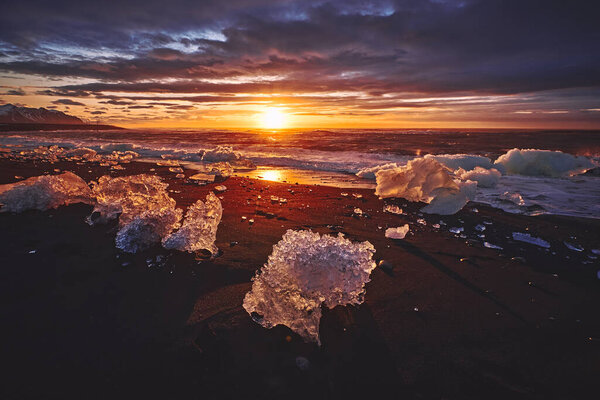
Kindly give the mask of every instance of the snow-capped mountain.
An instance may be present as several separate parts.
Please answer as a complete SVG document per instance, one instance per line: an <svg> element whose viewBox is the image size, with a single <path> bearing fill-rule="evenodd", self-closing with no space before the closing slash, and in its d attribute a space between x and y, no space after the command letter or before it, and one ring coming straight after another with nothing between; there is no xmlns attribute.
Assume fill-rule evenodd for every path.
<svg viewBox="0 0 600 400"><path fill-rule="evenodd" d="M62 112L54 110L49 110L45 108L37 108L20 107L10 104L0 105L0 123L7 124L32 123L43 124L83 124L84 122L80 119L76 117L68 115Z"/></svg>

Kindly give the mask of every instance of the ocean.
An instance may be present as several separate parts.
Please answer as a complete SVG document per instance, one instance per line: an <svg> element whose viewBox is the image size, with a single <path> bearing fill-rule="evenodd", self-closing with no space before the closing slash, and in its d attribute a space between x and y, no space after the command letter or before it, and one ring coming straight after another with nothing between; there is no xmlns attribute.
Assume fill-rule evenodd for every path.
<svg viewBox="0 0 600 400"><path fill-rule="evenodd" d="M554 214L593 218L600 218L600 177L582 172L600 166L600 132L592 131L439 130L295 130L277 131L255 130L153 130L11 132L0 133L0 146L13 150L55 145L66 148L89 148L101 153L116 151L132 151L139 154L139 160L150 162L167 159L177 160L191 169L207 162L205 152L220 149L209 161L229 161L232 154L239 158L251 161L258 168L247 171L237 171L236 175L295 183L327 185L343 188L375 188L374 170L383 165L402 166L412 159L432 155L456 173L459 168L468 171L476 167L499 170L503 175L490 187L479 185L473 201L491 205L509 212L529 215ZM558 151L563 153L513 151L508 158L507 153L513 149L528 149ZM503 156L507 161L499 164Z"/></svg>

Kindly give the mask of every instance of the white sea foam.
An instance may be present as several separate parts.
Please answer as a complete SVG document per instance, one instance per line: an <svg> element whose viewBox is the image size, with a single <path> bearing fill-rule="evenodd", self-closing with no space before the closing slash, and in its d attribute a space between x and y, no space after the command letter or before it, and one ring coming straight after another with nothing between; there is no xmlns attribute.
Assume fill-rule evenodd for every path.
<svg viewBox="0 0 600 400"><path fill-rule="evenodd" d="M306 340L320 343L319 326L321 315L321 305L332 308L338 305L359 304L364 301L365 285L370 279L371 271L377 266L372 258L376 249L368 242L354 243L340 235L336 237L329 235L321 235L308 231L298 231L288 230L275 246L267 262L253 279L252 290L246 294L242 306L256 321L266 328L271 328L279 324L287 326Z"/></svg>

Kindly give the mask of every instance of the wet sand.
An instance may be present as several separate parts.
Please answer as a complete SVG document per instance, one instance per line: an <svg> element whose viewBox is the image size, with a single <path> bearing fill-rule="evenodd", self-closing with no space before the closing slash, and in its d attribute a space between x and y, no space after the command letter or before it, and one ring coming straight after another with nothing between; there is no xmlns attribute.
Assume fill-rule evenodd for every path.
<svg viewBox="0 0 600 400"><path fill-rule="evenodd" d="M0 214L1 271L6 373L3 398L344 398L372 397L386 394L392 398L438 398L506 399L586 398L594 392L600 367L599 261L589 257L589 249L600 247L600 221L552 216L524 217L471 203L454 216L418 216L418 205L399 200L385 202L401 206L409 215L383 213L383 202L366 189L348 190L231 177L222 183L228 190L221 194L224 212L215 243L223 253L213 260L157 248L135 255L120 254L114 246L115 224L90 227L83 220L90 212L91 206L74 205L43 212L27 212L18 215ZM325 310L321 323L321 347L305 343L285 326L267 330L252 321L241 305L255 271L261 267L286 229L310 229L322 233L342 233L354 240L369 241L376 247L376 258L386 260L395 267L374 269L363 306ZM108 173L110 168L89 164L0 161L0 184L58 169L72 171L88 181ZM189 185L163 167L133 162L111 175L127 175L149 171L167 178L178 206L186 208L219 183L203 186ZM513 231L527 232L551 242L551 251L508 239ZM409 223L412 234L399 241L384 238L384 229ZM503 247L502 251L484 248L473 227L487 220L486 240ZM570 251L561 243L566 240L583 245L585 252ZM447 231L450 226L464 226L466 239ZM287 198L286 204L271 203L270 195ZM163 266L153 266L156 255L167 257ZM362 194L362 199L340 196L341 192ZM438 230L430 226L442 219L447 225ZM368 216L352 215L357 206ZM255 221L251 226L242 216ZM416 222L421 217L428 225Z"/></svg>

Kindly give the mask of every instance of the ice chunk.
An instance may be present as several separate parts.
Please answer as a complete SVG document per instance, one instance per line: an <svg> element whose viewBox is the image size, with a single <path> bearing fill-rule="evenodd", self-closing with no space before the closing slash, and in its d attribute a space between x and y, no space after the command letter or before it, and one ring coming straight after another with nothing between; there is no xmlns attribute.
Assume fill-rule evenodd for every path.
<svg viewBox="0 0 600 400"><path fill-rule="evenodd" d="M132 220L121 227L116 236L116 247L126 252L133 253L144 250L155 244L160 243L162 238L168 235L175 229L179 227L182 214L182 209L167 208L162 209L152 209L135 216Z"/></svg>
<svg viewBox="0 0 600 400"><path fill-rule="evenodd" d="M376 177L376 172L380 170L386 169L390 169L398 167L398 164L394 163L387 163L389 164L385 164L361 169L360 171L356 173L357 176L362 178L374 180Z"/></svg>
<svg viewBox="0 0 600 400"><path fill-rule="evenodd" d="M467 171L472 170L478 167L482 169L488 169L492 167L491 159L487 157L468 154L449 154L433 155L429 154L424 156L426 158L430 158L435 160L452 170L462 169Z"/></svg>
<svg viewBox="0 0 600 400"><path fill-rule="evenodd" d="M530 234L518 232L514 232L513 231L512 236L514 240L523 242L531 244L545 248L550 248L550 244L546 241L540 238L531 236Z"/></svg>
<svg viewBox="0 0 600 400"><path fill-rule="evenodd" d="M475 167L473 170L467 171L460 169L455 172L456 176L463 180L469 180L477 182L479 187L484 187L488 188L495 187L497 183L501 176L501 173L497 169L493 168L489 169L485 169L480 167Z"/></svg>
<svg viewBox="0 0 600 400"><path fill-rule="evenodd" d="M482 232L486 230L486 226L482 224L479 224L475 226L475 230L480 231L478 232Z"/></svg>
<svg viewBox="0 0 600 400"><path fill-rule="evenodd" d="M495 161L495 165L501 167L507 174L514 174L534 176L549 176L554 177L578 174L596 166L588 158L581 156L574 156L570 154L557 151L530 149L517 149L515 148L502 155Z"/></svg>
<svg viewBox="0 0 600 400"><path fill-rule="evenodd" d="M93 185L92 190L97 199L97 203L92 214L88 219L88 223L93 224L110 220L119 217L119 226L123 226L129 223L138 215L151 210L175 209L175 201L168 194L166 190L168 184L164 183L159 176L141 174L114 178L109 176L104 176L99 179L98 183ZM99 213L99 217L94 217L95 213Z"/></svg>
<svg viewBox="0 0 600 400"><path fill-rule="evenodd" d="M430 204L422 209L424 213L453 214L460 210L474 194L476 182L455 182L449 174L447 169L433 158L417 158L408 162L406 166L381 170L376 173L377 186L375 192L380 198L401 197L411 201L421 201Z"/></svg>
<svg viewBox="0 0 600 400"><path fill-rule="evenodd" d="M462 227L451 227L449 230L451 233L458 234L464 231L464 228Z"/></svg>
<svg viewBox="0 0 600 400"><path fill-rule="evenodd" d="M503 250L503 248L501 246L495 245L486 241L485 243L484 241L484 247L492 249Z"/></svg>
<svg viewBox="0 0 600 400"><path fill-rule="evenodd" d="M252 290L246 294L243 306L256 322L268 329L280 324L287 326L306 340L320 343L319 328L322 303L330 309L338 305L359 304L364 301L365 285L370 279L370 274L376 265L372 258L375 250L372 244L368 242L353 243L340 234L336 237L329 235L320 235L311 231L298 231L288 230L275 246L266 263L253 279Z"/></svg>
<svg viewBox="0 0 600 400"><path fill-rule="evenodd" d="M191 206L187 211L182 225L180 229L163 239L163 246L168 249L176 249L181 251L194 252L203 249L209 250L212 254L216 254L218 250L215 244L217 229L221 219L223 209L220 201L214 193L212 191L207 195L205 203L199 200Z"/></svg>
<svg viewBox="0 0 600 400"><path fill-rule="evenodd" d="M403 214L403 210L397 206L395 205L388 205L386 204L383 209L384 212L386 212L394 214L399 214L397 215Z"/></svg>
<svg viewBox="0 0 600 400"><path fill-rule="evenodd" d="M353 213L356 215L361 216L363 213L363 211L359 208L354 208Z"/></svg>
<svg viewBox="0 0 600 400"><path fill-rule="evenodd" d="M202 161L209 162L232 161L241 159L240 153L233 151L233 148L228 146L217 146L216 148L204 151L204 153L202 157Z"/></svg>
<svg viewBox="0 0 600 400"><path fill-rule="evenodd" d="M564 244L568 249L579 252L583 252L585 249L581 246L577 244L574 244L564 241Z"/></svg>
<svg viewBox="0 0 600 400"><path fill-rule="evenodd" d="M189 177L188 179L199 184L205 184L214 182L215 178L215 175L208 174L202 173L198 173Z"/></svg>
<svg viewBox="0 0 600 400"><path fill-rule="evenodd" d="M227 187L223 185L219 185L215 187L214 190L218 192L223 192L227 190Z"/></svg>
<svg viewBox="0 0 600 400"><path fill-rule="evenodd" d="M600 255L600 249L592 249L591 252L596 255Z"/></svg>
<svg viewBox="0 0 600 400"><path fill-rule="evenodd" d="M28 210L46 210L52 208L56 208L62 205L67 205L80 202L88 204L94 204L92 192L85 181L83 179L71 172L66 172L59 175L48 175L29 178L15 183L0 185L0 212L22 212Z"/></svg>
<svg viewBox="0 0 600 400"><path fill-rule="evenodd" d="M409 226L410 225L406 224L404 225L399 227L386 229L385 233L385 237L387 238L394 239L404 239L409 230Z"/></svg>
<svg viewBox="0 0 600 400"><path fill-rule="evenodd" d="M461 182L456 180L455 182L460 189L457 191L445 188L437 190L437 192L434 199L426 206L420 210L426 213L433 214L449 215L454 214L459 211L468 203L469 199L474 198L476 193L477 183L470 181Z"/></svg>

